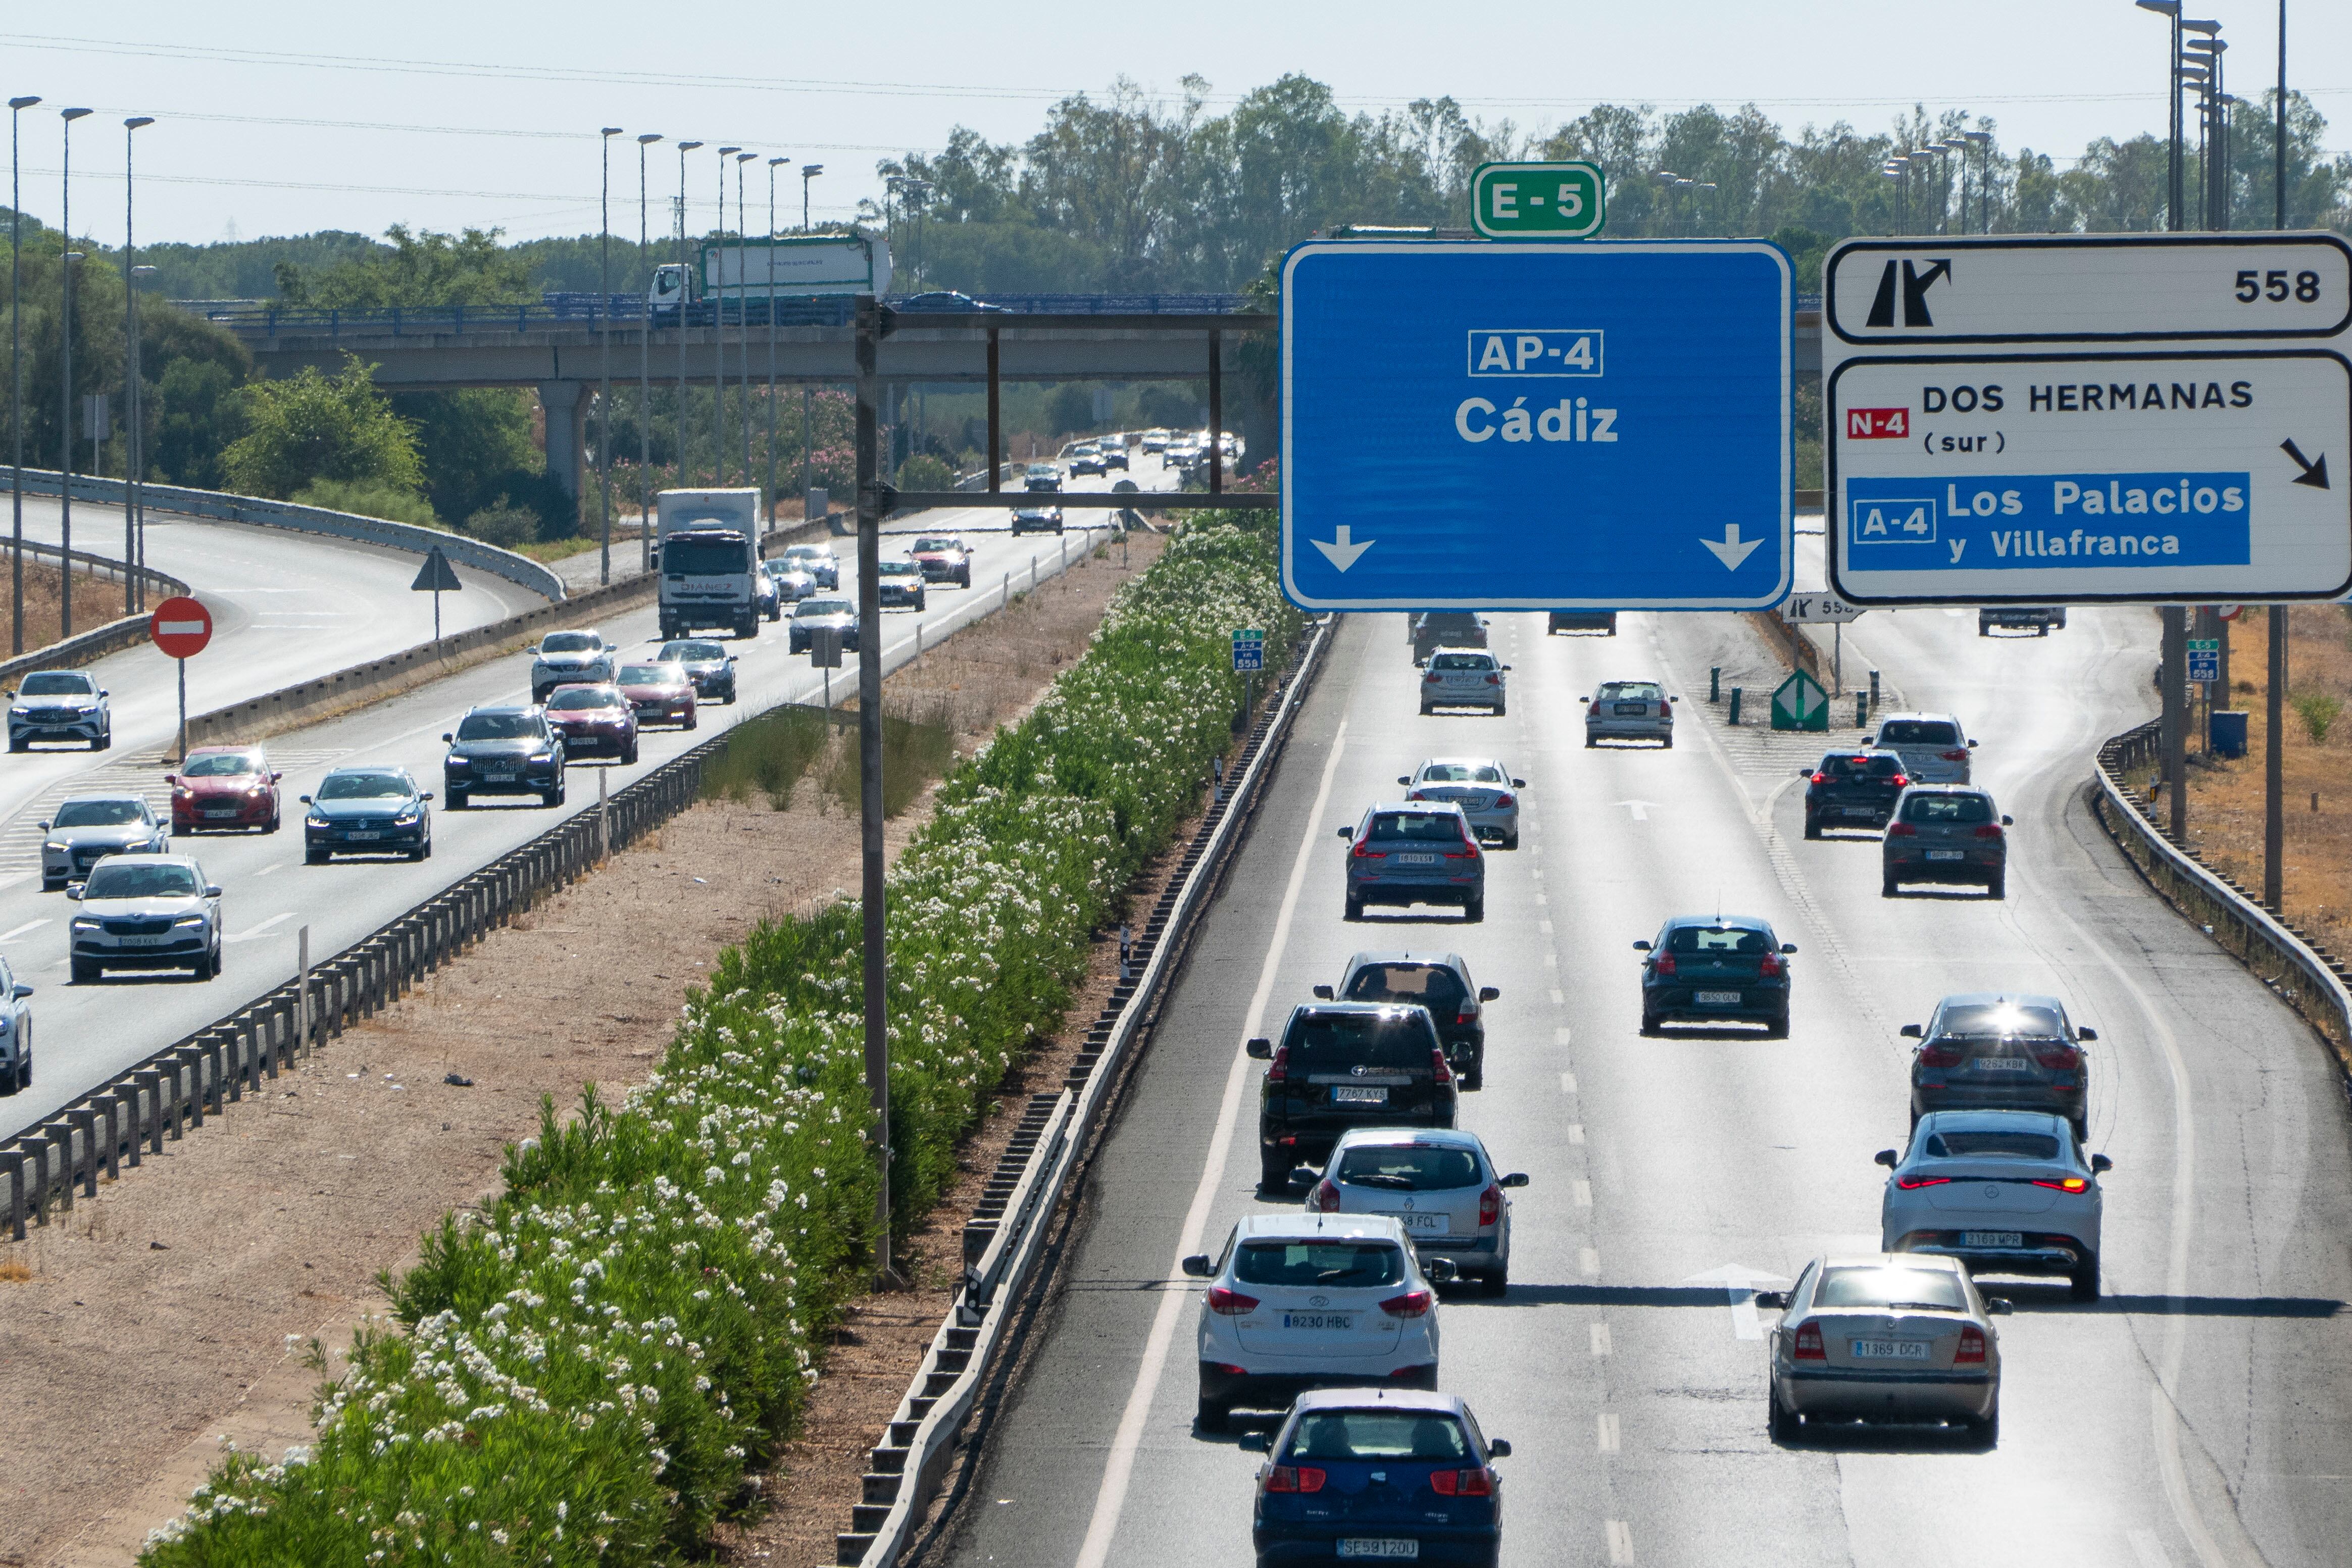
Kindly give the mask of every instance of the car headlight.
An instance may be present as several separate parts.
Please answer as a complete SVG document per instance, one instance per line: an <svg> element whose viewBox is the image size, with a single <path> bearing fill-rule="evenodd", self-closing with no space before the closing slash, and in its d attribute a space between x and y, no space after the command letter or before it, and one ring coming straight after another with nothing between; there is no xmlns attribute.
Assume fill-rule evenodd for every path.
<svg viewBox="0 0 2352 1568"><path fill-rule="evenodd" d="M206 917L202 915L191 915L176 918L173 922L174 927L196 927L204 925L206 922Z"/></svg>
<svg viewBox="0 0 2352 1568"><path fill-rule="evenodd" d="M100 923L98 919L78 917L72 923L72 929L77 932L94 932L100 929Z"/></svg>
<svg viewBox="0 0 2352 1568"><path fill-rule="evenodd" d="M62 842L51 841L44 843L44 850L48 852L68 852L68 846Z"/></svg>
<svg viewBox="0 0 2352 1568"><path fill-rule="evenodd" d="M311 813L306 817L306 826L313 828L325 828L330 826L329 819L322 815L316 813Z"/></svg>
<svg viewBox="0 0 2352 1568"><path fill-rule="evenodd" d="M465 755L453 753L445 758L445 768L461 768L470 766L471 758Z"/></svg>
<svg viewBox="0 0 2352 1568"><path fill-rule="evenodd" d="M547 751L533 754L529 758L529 761L534 764L545 764L551 763L554 759L554 755L551 749Z"/></svg>
<svg viewBox="0 0 2352 1568"><path fill-rule="evenodd" d="M395 818L395 825L412 825L419 820L419 810L417 807L411 806Z"/></svg>
<svg viewBox="0 0 2352 1568"><path fill-rule="evenodd" d="M23 716L29 712L28 708L21 705L11 706L9 711L12 716Z"/></svg>

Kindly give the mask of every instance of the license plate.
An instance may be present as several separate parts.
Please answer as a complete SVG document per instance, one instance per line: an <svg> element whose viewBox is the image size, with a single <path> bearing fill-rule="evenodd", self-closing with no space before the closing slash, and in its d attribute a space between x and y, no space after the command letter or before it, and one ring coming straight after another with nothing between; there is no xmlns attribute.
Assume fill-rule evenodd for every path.
<svg viewBox="0 0 2352 1568"><path fill-rule="evenodd" d="M1400 863L1419 865L1427 864L1435 864L1438 858L1435 853L1415 852L1399 852L1394 857Z"/></svg>
<svg viewBox="0 0 2352 1568"><path fill-rule="evenodd" d="M1854 1340L1850 1343L1853 1358L1858 1360L1926 1361L1929 1358L1930 1344L1924 1341L1885 1340Z"/></svg>
<svg viewBox="0 0 2352 1568"><path fill-rule="evenodd" d="M1738 1005L1741 1002L1742 993L1736 990L1703 990L1696 993L1696 1002L1699 1005Z"/></svg>
<svg viewBox="0 0 2352 1568"><path fill-rule="evenodd" d="M1646 716L1649 711L1647 703L1642 702L1624 702L1614 705L1614 714L1619 716Z"/></svg>
<svg viewBox="0 0 2352 1568"><path fill-rule="evenodd" d="M1356 1314L1346 1312L1284 1312L1283 1324L1287 1329L1317 1331L1350 1332L1353 1328Z"/></svg>
<svg viewBox="0 0 2352 1568"><path fill-rule="evenodd" d="M126 936L116 937L115 941L122 947L145 947L159 946L173 939L169 934L163 935Z"/></svg>
<svg viewBox="0 0 2352 1568"><path fill-rule="evenodd" d="M1331 1091L1333 1103L1381 1105L1387 1103L1388 1090L1383 1087L1336 1086Z"/></svg>
<svg viewBox="0 0 2352 1568"><path fill-rule="evenodd" d="M1416 1540L1384 1538L1340 1538L1338 1542L1338 1556L1344 1559L1417 1560L1419 1553L1419 1543Z"/></svg>
<svg viewBox="0 0 2352 1568"><path fill-rule="evenodd" d="M203 814L207 820L224 820L236 818L239 813L237 808L228 808L225 809L206 809Z"/></svg>
<svg viewBox="0 0 2352 1568"><path fill-rule="evenodd" d="M1965 1247L2015 1249L2022 1246L2022 1233L2004 1231L1964 1231L1962 1235L1962 1243Z"/></svg>
<svg viewBox="0 0 2352 1568"><path fill-rule="evenodd" d="M1931 850L1927 852L1926 858L1931 862L1959 862L1965 858L1964 852L1957 850Z"/></svg>
<svg viewBox="0 0 2352 1568"><path fill-rule="evenodd" d="M1443 1212L1412 1213L1383 1211L1391 1218L1396 1218L1407 1232L1442 1234L1451 1231L1449 1217Z"/></svg>
<svg viewBox="0 0 2352 1568"><path fill-rule="evenodd" d="M488 783L509 783L515 781L517 775L514 771L488 771L480 776L483 781Z"/></svg>
<svg viewBox="0 0 2352 1568"><path fill-rule="evenodd" d="M2028 1058L2018 1057L1978 1058L1974 1064L1979 1070L2000 1071L2028 1071L2032 1065Z"/></svg>
<svg viewBox="0 0 2352 1568"><path fill-rule="evenodd" d="M344 836L349 840L354 841L367 841L380 840L383 836L380 831L369 830L348 831Z"/></svg>

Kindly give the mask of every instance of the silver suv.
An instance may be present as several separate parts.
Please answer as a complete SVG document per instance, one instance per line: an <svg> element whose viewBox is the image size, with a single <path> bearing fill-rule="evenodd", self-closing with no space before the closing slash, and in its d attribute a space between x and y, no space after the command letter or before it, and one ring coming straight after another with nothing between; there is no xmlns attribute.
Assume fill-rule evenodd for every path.
<svg viewBox="0 0 2352 1568"><path fill-rule="evenodd" d="M1969 783L1972 750L1978 742L1968 738L1958 717L1948 714L1906 712L1883 715L1869 747L1883 751L1891 751L1902 757L1903 770L1915 783Z"/></svg>
<svg viewBox="0 0 2352 1568"><path fill-rule="evenodd" d="M1408 800L1449 800L1460 806L1476 835L1497 842L1504 849L1517 849L1519 840L1517 791L1526 789L1525 779L1513 778L1498 760L1491 758L1433 758L1424 761L1414 773L1398 777L1398 784L1408 787Z"/></svg>
<svg viewBox="0 0 2352 1568"><path fill-rule="evenodd" d="M8 747L12 752L26 751L32 741L81 741L93 750L110 749L112 741L108 691L98 686L91 675L77 671L43 671L28 674L12 694L7 718Z"/></svg>
<svg viewBox="0 0 2352 1568"><path fill-rule="evenodd" d="M556 686L568 684L609 682L613 679L618 651L604 641L599 632L590 630L550 632L531 651L534 656L530 678L533 705L542 705Z"/></svg>
<svg viewBox="0 0 2352 1568"><path fill-rule="evenodd" d="M1420 690L1420 711L1424 716L1439 707L1485 707L1495 716L1503 716L1507 708L1507 685L1503 676L1511 667L1483 648L1440 647L1430 653L1425 663Z"/></svg>
<svg viewBox="0 0 2352 1568"><path fill-rule="evenodd" d="M1591 697L1579 699L1588 703L1584 720L1587 748L1596 747L1601 739L1624 740L1651 739L1671 749L1674 742L1674 698L1660 683L1646 681L1612 681L1601 685Z"/></svg>
<svg viewBox="0 0 2352 1568"><path fill-rule="evenodd" d="M82 906L71 920L71 975L76 985L96 981L106 968L189 968L198 981L215 978L222 967L222 888L207 883L199 862L186 854L111 858L93 868L87 880L68 887L68 895Z"/></svg>
<svg viewBox="0 0 2352 1568"><path fill-rule="evenodd" d="M109 855L162 853L169 848L169 829L142 794L125 793L74 796L60 803L54 817L38 824L45 834L42 848L42 886L50 892L87 874L100 860Z"/></svg>

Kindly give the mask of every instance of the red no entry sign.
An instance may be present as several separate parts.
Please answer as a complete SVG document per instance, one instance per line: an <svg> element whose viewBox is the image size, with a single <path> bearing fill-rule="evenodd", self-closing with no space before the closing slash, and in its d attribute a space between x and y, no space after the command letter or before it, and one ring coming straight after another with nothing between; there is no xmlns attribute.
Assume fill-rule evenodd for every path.
<svg viewBox="0 0 2352 1568"><path fill-rule="evenodd" d="M208 611L196 599L183 596L167 599L157 605L151 617L151 637L156 648L172 657L184 660L202 652L208 645L213 625Z"/></svg>

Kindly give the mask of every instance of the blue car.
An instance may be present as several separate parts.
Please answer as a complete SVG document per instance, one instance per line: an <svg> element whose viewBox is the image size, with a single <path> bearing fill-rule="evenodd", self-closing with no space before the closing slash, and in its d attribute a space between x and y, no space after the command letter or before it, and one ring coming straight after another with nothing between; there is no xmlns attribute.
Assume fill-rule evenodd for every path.
<svg viewBox="0 0 2352 1568"><path fill-rule="evenodd" d="M1796 945L1780 942L1768 921L1754 916L1692 915L1666 919L1654 940L1635 941L1633 947L1643 954L1641 1033L1654 1036L1664 1022L1693 1023L1722 1020L1762 1023L1768 1038L1788 1037L1792 975L1784 956L1796 954Z"/></svg>
<svg viewBox="0 0 2352 1568"><path fill-rule="evenodd" d="M1406 1389L1343 1389L1302 1393L1274 1436L1249 1434L1240 1446L1269 1456L1257 1473L1252 1539L1259 1567L1342 1560L1405 1560L1426 1565L1491 1567L1496 1563L1501 1537L1501 1480L1490 1461L1510 1454L1508 1442L1486 1437L1457 1396Z"/></svg>
<svg viewBox="0 0 2352 1568"><path fill-rule="evenodd" d="M323 864L335 853L399 853L415 862L428 858L432 852L430 792L423 792L405 768L361 766L334 768L322 779L315 796L304 794L306 863Z"/></svg>

